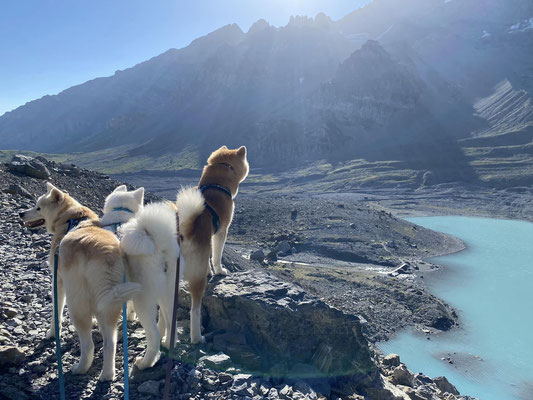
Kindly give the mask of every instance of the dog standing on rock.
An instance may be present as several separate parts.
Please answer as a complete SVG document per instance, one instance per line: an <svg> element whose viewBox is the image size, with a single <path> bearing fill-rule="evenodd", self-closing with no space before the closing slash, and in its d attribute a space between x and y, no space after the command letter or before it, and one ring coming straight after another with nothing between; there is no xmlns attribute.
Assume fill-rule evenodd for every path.
<svg viewBox="0 0 533 400"><path fill-rule="evenodd" d="M215 273L224 275L228 273L221 263L223 250L228 230L233 217L234 207L234 199L238 192L239 184L248 176L249 168L246 156L246 148L243 146L238 149L231 149L223 146L211 154L204 169L197 188L184 189L178 194L176 202L180 218L179 231L182 238L181 247L182 255L185 261L184 278L188 283L191 296L190 327L191 340L193 344L204 342L201 332L201 303L207 284L207 278L210 268L210 257L212 253ZM202 204L193 208L192 214L185 211L192 208L186 205L193 203ZM183 213L187 214L187 218L182 217Z"/></svg>

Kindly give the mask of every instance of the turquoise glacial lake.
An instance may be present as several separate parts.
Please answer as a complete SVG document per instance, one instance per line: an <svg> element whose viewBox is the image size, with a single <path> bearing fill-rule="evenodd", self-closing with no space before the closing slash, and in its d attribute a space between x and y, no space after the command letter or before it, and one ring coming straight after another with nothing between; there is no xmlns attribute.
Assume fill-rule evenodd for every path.
<svg viewBox="0 0 533 400"><path fill-rule="evenodd" d="M482 400L533 400L533 223L522 221L453 216L408 218L409 221L430 229L450 234L463 240L468 248L460 252L431 259L431 262L444 266L441 270L425 276L430 291L456 308L459 313L461 327L438 335L431 335L431 341L423 334L412 331L404 331L391 340L378 344L384 353L397 353L410 370L434 377L444 375L465 395L475 396ZM453 364L441 359L451 357Z"/></svg>

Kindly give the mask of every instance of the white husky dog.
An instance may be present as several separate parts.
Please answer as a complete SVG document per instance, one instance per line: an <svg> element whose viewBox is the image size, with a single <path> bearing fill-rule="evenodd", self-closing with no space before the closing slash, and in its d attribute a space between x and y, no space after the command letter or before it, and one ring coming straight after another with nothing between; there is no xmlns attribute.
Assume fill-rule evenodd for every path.
<svg viewBox="0 0 533 400"><path fill-rule="evenodd" d="M105 200L103 211L105 212L100 221L103 227L108 228L116 233L120 226L131 219L138 211L142 210L144 201L144 188L142 187L132 191L127 191L126 185L119 185L113 192L109 194Z"/></svg>
<svg viewBox="0 0 533 400"><path fill-rule="evenodd" d="M140 369L152 367L160 357L160 348L161 338L164 337L164 346L170 348L170 334L176 274L176 267L179 250L177 239L176 215L177 209L176 204L169 202L147 204L136 216L121 227L122 236L121 246L128 260L128 280L142 284L143 290L132 297L136 314L145 331L147 342L147 347L144 357L137 359L135 364ZM200 196L187 198L179 204L180 225L196 217L204 208L204 198ZM181 257L181 272L186 267ZM157 323L157 306L160 306L159 319Z"/></svg>
<svg viewBox="0 0 533 400"><path fill-rule="evenodd" d="M103 228L119 235L119 230L122 225L130 220L138 212L143 209L144 203L144 188L142 187L132 191L128 191L126 185L120 185L111 193L106 197L103 209L104 213L100 221ZM135 320L135 313L133 303L128 300L127 315L128 322Z"/></svg>

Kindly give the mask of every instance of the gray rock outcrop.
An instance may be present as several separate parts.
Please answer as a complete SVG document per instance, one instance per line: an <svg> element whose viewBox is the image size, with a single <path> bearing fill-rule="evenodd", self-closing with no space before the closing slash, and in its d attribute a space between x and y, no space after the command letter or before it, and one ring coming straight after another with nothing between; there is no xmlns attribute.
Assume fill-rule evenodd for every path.
<svg viewBox="0 0 533 400"><path fill-rule="evenodd" d="M262 270L250 270L235 273L221 279L215 278L210 284L203 302L205 311L204 326L207 332L221 332L213 337L214 348L229 355L231 359L251 371L260 371L279 376L286 375L317 378L322 377L344 377L336 384L362 386L369 384L376 379L377 369L367 342L361 331L361 322L357 316L346 314L329 306L292 283L285 282ZM182 298L188 304L188 299Z"/></svg>
<svg viewBox="0 0 533 400"><path fill-rule="evenodd" d="M8 165L9 170L13 172L18 173L23 175L40 179L47 179L50 177L50 173L48 169L44 164L44 163L37 159L19 154L14 155L11 161Z"/></svg>

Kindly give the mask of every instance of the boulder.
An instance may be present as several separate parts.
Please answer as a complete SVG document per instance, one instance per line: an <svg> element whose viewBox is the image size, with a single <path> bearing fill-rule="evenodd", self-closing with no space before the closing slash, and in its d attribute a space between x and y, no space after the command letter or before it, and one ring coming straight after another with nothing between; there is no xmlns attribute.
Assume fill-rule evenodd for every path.
<svg viewBox="0 0 533 400"><path fill-rule="evenodd" d="M382 361L382 364L387 367L396 367L400 365L400 359L399 355L395 354L390 354L386 356L385 356Z"/></svg>
<svg viewBox="0 0 533 400"><path fill-rule="evenodd" d="M433 381L436 385L438 389L445 393L450 393L454 395L459 395L460 393L459 392L454 385L449 382L446 377L442 376L433 379Z"/></svg>
<svg viewBox="0 0 533 400"><path fill-rule="evenodd" d="M6 191L5 192L13 195L17 195L25 197L29 199L34 199L33 195L26 190L25 188L18 184L10 184L8 188L4 190Z"/></svg>
<svg viewBox="0 0 533 400"><path fill-rule="evenodd" d="M273 262L277 261L277 254L275 250L271 250L266 256L266 259L269 261Z"/></svg>
<svg viewBox="0 0 533 400"><path fill-rule="evenodd" d="M199 362L205 366L217 370L223 370L231 365L231 360L229 356L223 353L219 353L214 355L204 356L199 359Z"/></svg>
<svg viewBox="0 0 533 400"><path fill-rule="evenodd" d="M233 361L252 371L267 371L277 364L294 365L298 363L313 365L318 375L350 377L350 383L375 380L377 376L377 366L373 363L367 341L362 334L360 319L356 316L347 314L330 307L320 300L308 294L301 288L291 283L282 281L270 273L260 270L252 270L235 273L225 277L213 279L209 285L203 302L205 309L205 331L223 330L228 333L238 334L241 342L244 337L247 344L242 343L226 346L224 353L228 354ZM250 352L253 359L245 355Z"/></svg>
<svg viewBox="0 0 533 400"><path fill-rule="evenodd" d="M415 381L416 381L420 384L429 384L433 383L433 380L429 377L422 373L417 373L415 376Z"/></svg>
<svg viewBox="0 0 533 400"><path fill-rule="evenodd" d="M0 346L0 368L10 367L19 365L23 363L25 359L24 349L21 349L15 346Z"/></svg>
<svg viewBox="0 0 533 400"><path fill-rule="evenodd" d="M405 365L400 365L394 369L392 378L394 383L411 387L413 384L413 374L407 369Z"/></svg>
<svg viewBox="0 0 533 400"><path fill-rule="evenodd" d="M265 259L265 255L263 251L264 250L259 250L252 252L250 256L250 260L253 260L261 262Z"/></svg>
<svg viewBox="0 0 533 400"><path fill-rule="evenodd" d="M276 247L276 251L279 253L286 254L290 252L291 250L291 245L286 241L281 241Z"/></svg>
<svg viewBox="0 0 533 400"><path fill-rule="evenodd" d="M141 394L145 394L153 396L159 396L160 394L160 385L159 381L151 380L144 382L140 385L138 386L137 391Z"/></svg>
<svg viewBox="0 0 533 400"><path fill-rule="evenodd" d="M439 330L446 331L450 329L455 323L455 321L447 316L439 316L432 321L431 324L432 327Z"/></svg>
<svg viewBox="0 0 533 400"><path fill-rule="evenodd" d="M3 309L3 312L6 318L13 318L18 314L17 310L11 307L7 307Z"/></svg>
<svg viewBox="0 0 533 400"><path fill-rule="evenodd" d="M34 158L18 154L14 155L11 161L8 165L8 169L12 172L40 179L47 179L50 177L50 173L46 166L41 161Z"/></svg>
<svg viewBox="0 0 533 400"><path fill-rule="evenodd" d="M410 396L412 400L440 400L439 398L434 392L430 386L426 385L422 385L422 386L417 387L415 391L410 393L409 396Z"/></svg>

